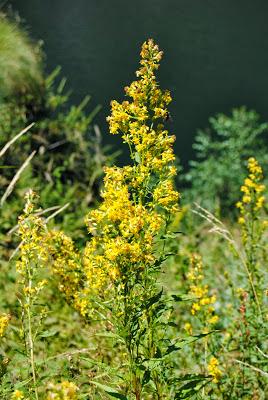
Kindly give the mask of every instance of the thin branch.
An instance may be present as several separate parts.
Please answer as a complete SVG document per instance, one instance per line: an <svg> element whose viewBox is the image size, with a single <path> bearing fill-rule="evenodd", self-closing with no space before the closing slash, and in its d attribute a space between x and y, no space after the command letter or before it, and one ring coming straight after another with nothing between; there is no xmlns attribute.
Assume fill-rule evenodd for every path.
<svg viewBox="0 0 268 400"><path fill-rule="evenodd" d="M63 211L68 207L69 207L70 203L66 203L66 204L53 213L48 217L45 220L46 223L57 215Z"/></svg>
<svg viewBox="0 0 268 400"><path fill-rule="evenodd" d="M0 157L2 157L7 150L8 150L10 146L24 134L31 129L34 124L35 123L32 123L29 125L24 129L20 132L13 138L7 143L5 145L0 152Z"/></svg>
<svg viewBox="0 0 268 400"><path fill-rule="evenodd" d="M263 357L268 358L268 355L263 352L257 345L256 347L259 352Z"/></svg>
<svg viewBox="0 0 268 400"><path fill-rule="evenodd" d="M249 364L236 359L234 361L253 370L263 375L264 376L268 377L268 373L256 367Z"/></svg>
<svg viewBox="0 0 268 400"><path fill-rule="evenodd" d="M77 354L86 353L90 351L94 351L97 349L95 348L81 348L83 349L78 349L76 350L63 353L59 354L55 356L50 357L45 361L48 361L54 359L65 357L70 357Z"/></svg>
<svg viewBox="0 0 268 400"><path fill-rule="evenodd" d="M33 151L30 155L21 166L11 181L2 197L0 202L0 206L3 206L4 203L8 197L12 192L17 182L25 168L27 167L32 159L36 153L36 151Z"/></svg>

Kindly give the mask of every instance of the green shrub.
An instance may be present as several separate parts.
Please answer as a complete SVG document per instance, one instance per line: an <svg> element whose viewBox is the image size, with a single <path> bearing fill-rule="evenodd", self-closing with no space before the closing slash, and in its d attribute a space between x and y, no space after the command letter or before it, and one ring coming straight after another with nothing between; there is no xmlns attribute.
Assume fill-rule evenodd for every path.
<svg viewBox="0 0 268 400"><path fill-rule="evenodd" d="M27 94L31 93L36 95L39 94L43 86L42 59L42 54L40 50L40 45L33 43L26 32L21 28L17 22L8 20L4 14L0 14L0 97L19 96L21 94Z"/></svg>
<svg viewBox="0 0 268 400"><path fill-rule="evenodd" d="M197 135L193 146L196 151L196 161L190 161L190 170L183 177L186 182L190 183L190 187L185 195L186 202L194 199L205 207L212 211L219 209L226 214L234 204L239 194L239 185L246 174L247 159L253 155L259 160L262 165L267 166L268 157L267 150L268 147L264 139L267 134L268 128L268 123L260 121L260 116L253 110L248 110L244 107L233 110L230 116L219 114L209 119L210 127L204 131L200 130Z"/></svg>

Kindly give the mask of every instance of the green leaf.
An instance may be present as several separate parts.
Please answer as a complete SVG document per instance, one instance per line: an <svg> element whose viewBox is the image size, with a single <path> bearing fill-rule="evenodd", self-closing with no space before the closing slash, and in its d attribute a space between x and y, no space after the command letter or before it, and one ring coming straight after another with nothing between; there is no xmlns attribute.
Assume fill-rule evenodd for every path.
<svg viewBox="0 0 268 400"><path fill-rule="evenodd" d="M153 296L146 302L145 303L145 307L146 309L150 308L153 304L157 303L161 298L163 293L163 287L158 293Z"/></svg>
<svg viewBox="0 0 268 400"><path fill-rule="evenodd" d="M191 296L182 294L180 295L172 295L173 300L177 302L187 301L191 301L196 299L196 297Z"/></svg>
<svg viewBox="0 0 268 400"><path fill-rule="evenodd" d="M138 152L137 151L134 155L134 158L137 163L140 164L141 161L140 156Z"/></svg>
<svg viewBox="0 0 268 400"><path fill-rule="evenodd" d="M144 386L146 384L149 382L151 378L151 374L150 370L146 370L146 372L144 374L142 382Z"/></svg>
<svg viewBox="0 0 268 400"><path fill-rule="evenodd" d="M193 380L191 380L181 387L180 387L178 392L175 395L174 399L177 400L186 399L191 397L195 395L203 389L209 382L204 380L208 378L206 377L201 375L197 375L197 376L192 375L191 378ZM190 375L186 375L185 380L186 380L190 379ZM183 376L182 379L184 378Z"/></svg>
<svg viewBox="0 0 268 400"><path fill-rule="evenodd" d="M47 330L43 332L38 335L39 337L43 337L43 338L55 336L59 331L57 330Z"/></svg>
<svg viewBox="0 0 268 400"><path fill-rule="evenodd" d="M196 341L211 334L215 332L217 332L217 330L215 330L207 333L203 333L196 335L190 336L186 338L182 339L178 339L178 341L170 345L167 349L165 355L167 355L175 351L181 350L183 347Z"/></svg>
<svg viewBox="0 0 268 400"><path fill-rule="evenodd" d="M174 232L169 232L165 234L160 237L162 239L172 239L177 238L179 234L184 234L184 232L178 231Z"/></svg>
<svg viewBox="0 0 268 400"><path fill-rule="evenodd" d="M165 254L166 255L160 257L160 258L156 260L152 266L155 270L156 269L162 265L170 256L173 256L177 254L175 253L169 253Z"/></svg>
<svg viewBox="0 0 268 400"><path fill-rule="evenodd" d="M113 388L110 387L106 385L100 384L99 382L91 381L89 382L91 383L103 390L107 393L112 397L122 400L128 400L126 396L123 395L118 392Z"/></svg>

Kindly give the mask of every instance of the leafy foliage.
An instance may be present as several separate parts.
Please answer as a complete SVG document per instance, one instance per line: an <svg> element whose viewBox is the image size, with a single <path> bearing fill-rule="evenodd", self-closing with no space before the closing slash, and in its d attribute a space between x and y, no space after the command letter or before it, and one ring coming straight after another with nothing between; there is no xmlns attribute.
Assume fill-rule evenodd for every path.
<svg viewBox="0 0 268 400"><path fill-rule="evenodd" d="M66 78L59 79L60 69L59 67L46 78L42 71L42 64L40 64L40 90L36 91L30 86L25 87L20 92L17 88L15 94L9 90L9 95L4 96L0 102L0 147L2 147L29 123L34 122L34 126L27 134L20 138L20 146L15 146L2 157L2 165L10 166L2 170L0 182L3 192L17 170L32 152L36 152L35 156L15 191L17 197L12 204L9 203L9 210L14 207L8 220L11 228L16 222L15 218L22 205L20 188L31 187L38 189L44 208L70 203L68 210L64 215L62 222L67 232L70 226L78 233L83 225L82 221L85 211L90 204L97 200L102 172L103 164L109 164L114 157L106 155L108 149L102 146L100 129L93 124L94 118L101 107L96 107L90 112L85 111L91 98L87 97L78 105L69 106L70 100L70 93L65 91ZM4 26L11 26L6 32L7 36L15 33L26 39L30 50L34 53L36 49L24 31L3 17L0 21ZM5 56L0 47L0 54L3 58L10 57L10 63L15 63L16 54L11 53ZM5 82L0 80L0 92L5 90ZM19 57L17 62L24 63ZM12 71L12 65L6 68ZM80 232L76 238L82 237ZM27 82L25 76L22 81ZM34 81L33 76L30 81Z"/></svg>
<svg viewBox="0 0 268 400"><path fill-rule="evenodd" d="M0 77L0 99L14 96L17 98L21 95L26 95L29 93L39 96L43 87L43 78L42 55L39 44L36 44L30 39L28 34L22 29L17 21L8 19L2 12L0 15Z"/></svg>
<svg viewBox="0 0 268 400"><path fill-rule="evenodd" d="M254 111L244 107L233 110L230 116L219 114L209 119L210 126L207 130L198 132L195 142L193 146L196 151L196 160L190 162L190 171L184 175L184 180L189 183L189 188L185 194L186 201L192 201L199 202L206 208L212 211L219 209L226 215L232 209L239 194L239 186L246 173L246 168L247 160L253 153L266 170L268 164L267 145L268 123L264 122L260 122L260 116Z"/></svg>

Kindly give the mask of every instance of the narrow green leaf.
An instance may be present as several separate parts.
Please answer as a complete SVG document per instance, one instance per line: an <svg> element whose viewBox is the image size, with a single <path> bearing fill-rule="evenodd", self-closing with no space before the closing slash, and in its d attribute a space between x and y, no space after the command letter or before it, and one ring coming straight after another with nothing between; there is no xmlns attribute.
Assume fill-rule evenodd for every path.
<svg viewBox="0 0 268 400"><path fill-rule="evenodd" d="M151 307L152 305L156 303L161 299L163 292L163 287L160 292L159 292L153 296L145 303L145 307L146 309Z"/></svg>
<svg viewBox="0 0 268 400"><path fill-rule="evenodd" d="M172 295L173 300L177 302L187 301L191 301L196 299L196 297L191 296L183 294L179 294L181 295Z"/></svg>
<svg viewBox="0 0 268 400"><path fill-rule="evenodd" d="M122 400L128 400L126 396L123 395L118 392L113 388L110 387L106 385L100 384L99 382L91 381L89 382L91 383L103 390L107 393L112 397Z"/></svg>

